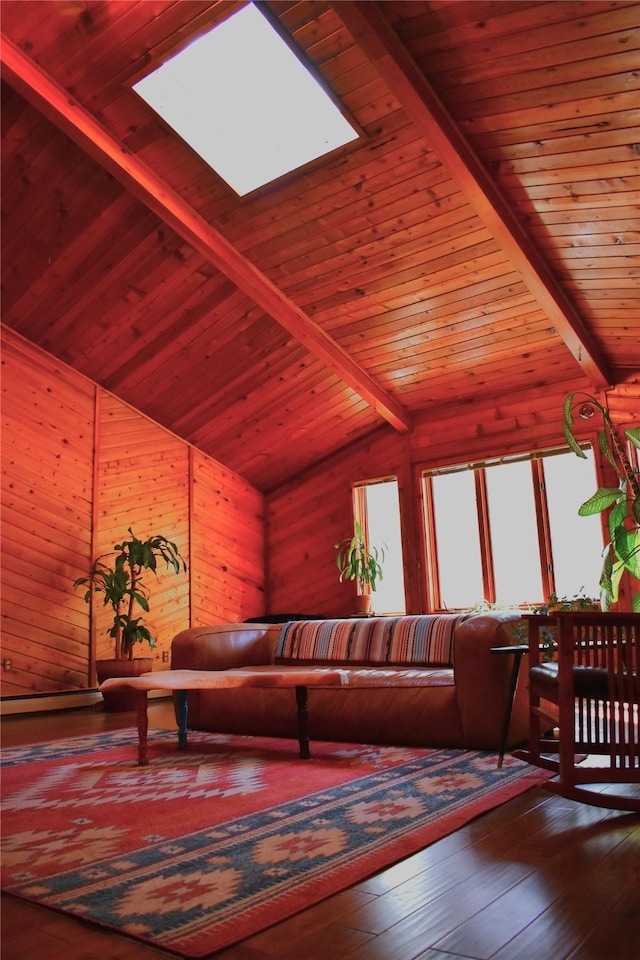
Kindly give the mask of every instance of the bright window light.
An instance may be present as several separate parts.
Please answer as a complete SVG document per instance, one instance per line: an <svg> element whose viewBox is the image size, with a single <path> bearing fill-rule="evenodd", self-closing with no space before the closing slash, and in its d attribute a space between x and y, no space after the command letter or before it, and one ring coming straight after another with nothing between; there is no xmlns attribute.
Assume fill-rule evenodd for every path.
<svg viewBox="0 0 640 960"><path fill-rule="evenodd" d="M483 601L484 594L480 539L477 521L476 497L474 475L472 470L433 476L433 491L434 517L437 547L441 602L444 609L464 608Z"/></svg>
<svg viewBox="0 0 640 960"><path fill-rule="evenodd" d="M550 526L556 593L560 598L570 598L582 595L593 598L600 597L599 582L603 560L603 542L600 514L584 517L578 516L578 508L580 504L590 498L598 486L592 449L583 449L588 464L571 452L543 459Z"/></svg>
<svg viewBox="0 0 640 960"><path fill-rule="evenodd" d="M134 85L134 89L238 194L242 196L357 138L358 134L320 84L308 71L267 19L253 4L249 4Z"/></svg>
<svg viewBox="0 0 640 960"><path fill-rule="evenodd" d="M364 494L363 507L367 517L358 516L359 510L357 497L355 501L356 515L361 524L365 521L370 544L384 547L385 557L383 568L383 579L376 586L376 591L372 593L372 609L377 614L404 614L406 610L398 483L396 478L387 480L364 483L355 489L361 489Z"/></svg>
<svg viewBox="0 0 640 960"><path fill-rule="evenodd" d="M543 596L537 521L533 489L531 466L528 461L517 461L510 463L495 465L486 470L486 477L496 594L496 601L505 604L518 604L530 599L536 599Z"/></svg>

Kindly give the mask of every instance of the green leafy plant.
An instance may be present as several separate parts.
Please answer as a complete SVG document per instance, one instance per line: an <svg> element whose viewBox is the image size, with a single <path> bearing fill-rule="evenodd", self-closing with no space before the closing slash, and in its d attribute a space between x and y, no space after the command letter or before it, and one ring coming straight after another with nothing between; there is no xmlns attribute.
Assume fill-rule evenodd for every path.
<svg viewBox="0 0 640 960"><path fill-rule="evenodd" d="M339 572L339 581L348 580L357 580L360 594L364 592L366 586L370 587L372 591L376 591L376 583L383 579L382 565L385 558L385 545L377 546L368 545L364 537L360 524L356 520L354 535L335 544L334 548L338 551L336 561Z"/></svg>
<svg viewBox="0 0 640 960"><path fill-rule="evenodd" d="M558 611L585 611L600 610L601 606L599 601L584 594L584 587L571 598L564 597L560 598L555 593L551 593L546 603L531 607L529 612L540 615L552 614ZM558 644L555 626L543 625L540 629L541 653L543 662L555 659ZM528 630L528 621L523 620L518 623L514 630L514 642L527 644L529 639Z"/></svg>
<svg viewBox="0 0 640 960"><path fill-rule="evenodd" d="M558 597L556 593L551 593L546 604L537 608L535 612L542 613L552 613L558 611L591 611L601 609L600 603L596 599L589 597L584 594L584 587L582 587L579 593L570 598L564 597Z"/></svg>
<svg viewBox="0 0 640 960"><path fill-rule="evenodd" d="M578 515L589 516L608 510L608 525L610 540L605 551L600 583L602 609L607 610L617 601L620 581L626 569L636 580L640 580L640 474L630 463L623 440L612 421L608 410L591 395L572 392L565 399L563 412L565 437L570 447L577 456L587 459L572 433L575 411L581 419L590 419L597 411L602 418L603 426L598 433L598 445L601 452L613 467L619 479L618 487L602 487L579 507ZM635 448L640 449L640 428L630 428L625 431L625 437ZM640 613L640 590L632 598L632 610Z"/></svg>
<svg viewBox="0 0 640 960"><path fill-rule="evenodd" d="M515 612L542 615L552 614L557 611L567 611L571 610L582 611L600 610L601 606L599 600L586 596L583 586L573 597L558 597L556 593L551 593L547 601L541 604L519 605L514 604L494 603L484 600L474 605L471 609L475 612L484 612L490 610L510 610ZM543 624L540 628L541 657L543 661L549 661L555 659L557 647L557 636L555 626ZM508 627L511 631L514 644L529 644L529 637L528 620L523 618L517 621L512 621Z"/></svg>
<svg viewBox="0 0 640 960"><path fill-rule="evenodd" d="M85 602L90 602L92 593L103 594L103 606L111 606L114 614L113 624L107 632L114 640L114 659L133 659L133 648L136 643L147 642L151 648L155 648L155 640L139 616L134 615L138 606L144 613L149 613L149 594L147 585L142 580L143 571L148 570L157 576L158 561L163 560L168 568L178 575L181 569L186 573L187 567L175 543L163 535L154 535L143 542L135 537L131 528L127 528L132 539L114 545L112 553L102 555L96 559L88 576L79 578L74 582L73 587L88 586L84 596ZM105 557L115 557L111 565L105 562Z"/></svg>
<svg viewBox="0 0 640 960"><path fill-rule="evenodd" d="M543 662L554 660L557 647L557 640L555 628L552 626L543 625L540 629L541 655ZM513 635L514 643L528 645L529 639L528 622L524 620L520 620L513 628ZM540 608L537 612L543 612Z"/></svg>

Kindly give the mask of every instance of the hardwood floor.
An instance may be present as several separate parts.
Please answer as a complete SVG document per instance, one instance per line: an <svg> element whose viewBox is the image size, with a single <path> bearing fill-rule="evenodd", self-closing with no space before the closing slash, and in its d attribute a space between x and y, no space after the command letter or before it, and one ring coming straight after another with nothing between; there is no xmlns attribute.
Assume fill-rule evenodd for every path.
<svg viewBox="0 0 640 960"><path fill-rule="evenodd" d="M435 960L637 960L640 955L640 815L581 805L534 788L404 861L298 915L215 955L218 960ZM153 960L175 956L8 896L2 895L2 960ZM99 708L2 719L2 740L4 747L127 726L133 722L130 715L105 714ZM150 726L175 729L170 703L158 700L149 707Z"/></svg>

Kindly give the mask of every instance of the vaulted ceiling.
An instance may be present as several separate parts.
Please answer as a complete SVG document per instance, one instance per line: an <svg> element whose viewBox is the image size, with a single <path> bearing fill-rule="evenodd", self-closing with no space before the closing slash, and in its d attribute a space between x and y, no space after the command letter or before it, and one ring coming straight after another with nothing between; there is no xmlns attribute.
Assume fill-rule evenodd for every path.
<svg viewBox="0 0 640 960"><path fill-rule="evenodd" d="M271 2L267 5L326 80L362 131L362 138L326 158L241 199L135 95L131 83L238 8L232 0L30 0L2 0L3 151L2 162L3 322L267 491L382 424L406 434L416 414L459 399L506 395L527 386L559 384L582 376L590 388L612 386L640 373L638 250L640 3L497 0L387 0L383 2Z"/></svg>

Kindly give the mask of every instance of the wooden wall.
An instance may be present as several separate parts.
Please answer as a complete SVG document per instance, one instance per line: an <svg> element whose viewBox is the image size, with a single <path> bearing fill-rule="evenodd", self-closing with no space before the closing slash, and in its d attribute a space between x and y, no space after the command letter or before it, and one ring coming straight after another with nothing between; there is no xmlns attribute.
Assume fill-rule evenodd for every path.
<svg viewBox="0 0 640 960"><path fill-rule="evenodd" d="M87 687L89 624L86 606L70 588L74 579L87 571L78 558L89 558L91 549L95 386L11 334L2 341L2 662L2 693L16 695Z"/></svg>
<svg viewBox="0 0 640 960"><path fill-rule="evenodd" d="M151 610L148 622L159 643L153 653L158 667L174 633L192 624L243 619L264 612L264 524L262 495L241 478L7 329L3 332L2 540L2 697L14 697L88 689L94 685L93 655L110 656L104 611L97 609L94 619L72 581L88 572L92 558L111 549L130 527L139 538L161 532L176 541L189 566L188 576L162 575L151 586Z"/></svg>
<svg viewBox="0 0 640 960"><path fill-rule="evenodd" d="M385 426L367 441L342 451L302 477L272 493L267 499L269 611L274 612L297 612L339 616L353 613L354 583L338 583L333 544L349 533L352 515L352 483L394 475L398 476L403 542L407 612L415 613L427 611L423 512L421 476L423 469L564 446L562 408L567 393L585 386L577 380L554 390L541 384L539 389L518 391L496 400L462 404L453 401L449 406L432 409L417 419L409 439L402 438ZM607 394L610 411L620 426L640 425L640 382L636 378ZM595 441L595 432L602 424L587 420L580 438ZM600 459L596 444L596 463Z"/></svg>
<svg viewBox="0 0 640 960"><path fill-rule="evenodd" d="M129 526L142 541L155 534L163 534L176 543L189 568L189 448L181 441L116 398L97 390L96 482L93 556L112 552L113 545L128 537ZM142 579L150 591L151 610L143 619L157 641L152 656L161 663L163 652L168 660L172 636L189 625L189 576L168 572L160 565L157 578L149 571ZM94 640L97 659L113 658L113 642L106 632L112 624L112 611L99 602L95 606ZM147 654L147 649L140 647L134 653L139 656Z"/></svg>
<svg viewBox="0 0 640 960"><path fill-rule="evenodd" d="M192 553L192 625L236 621L261 615L265 612L265 573L264 510L263 499L250 484L197 450L193 450L193 481L191 501Z"/></svg>

